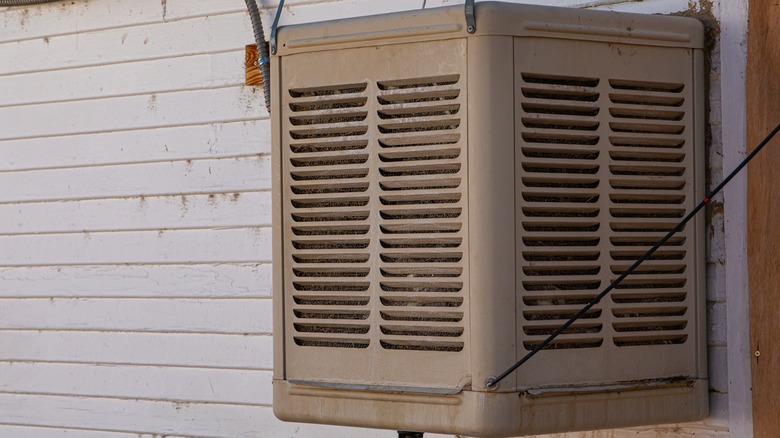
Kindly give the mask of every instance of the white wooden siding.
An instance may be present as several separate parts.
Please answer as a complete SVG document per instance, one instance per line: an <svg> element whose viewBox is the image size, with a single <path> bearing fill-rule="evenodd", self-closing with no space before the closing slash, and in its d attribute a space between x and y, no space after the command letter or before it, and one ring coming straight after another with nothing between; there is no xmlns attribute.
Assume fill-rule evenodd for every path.
<svg viewBox="0 0 780 438"><path fill-rule="evenodd" d="M395 432L283 423L273 418L271 394L270 132L261 90L244 87L244 45L254 42L244 2L237 0L80 0L36 6L0 9L0 436L29 438L278 437L317 438L390 438ZM457 0L288 0L281 23L288 24L461 3ZM666 13L687 8L687 0L648 0L641 2L565 0L535 0L528 3ZM261 0L267 24L279 0Z"/></svg>
<svg viewBox="0 0 780 438"><path fill-rule="evenodd" d="M180 161L190 159L241 157L256 153L265 154L270 152L270 131L267 123L259 120L228 123L218 123L123 131L3 141L3 158L0 162L0 171L47 169L69 167L140 163L159 161Z"/></svg>

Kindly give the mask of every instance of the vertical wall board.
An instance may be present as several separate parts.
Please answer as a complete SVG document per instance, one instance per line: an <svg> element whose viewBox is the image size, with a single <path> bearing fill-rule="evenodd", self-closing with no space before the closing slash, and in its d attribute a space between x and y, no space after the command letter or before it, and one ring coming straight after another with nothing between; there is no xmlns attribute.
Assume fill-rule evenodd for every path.
<svg viewBox="0 0 780 438"><path fill-rule="evenodd" d="M780 338L776 335L780 330L780 303L777 286L780 282L780 265L778 261L778 245L780 241L780 228L778 219L777 192L780 182L780 138L775 138L749 166L748 207L748 256L750 296L751 348L754 353L752 371L754 437L774 437L780 429L780 418L777 414L780 409L780 380L777 376L780 365ZM775 1L750 1L749 21L747 85L747 143L749 148L754 146L773 128L780 122L780 82L777 77L780 64L780 5Z"/></svg>

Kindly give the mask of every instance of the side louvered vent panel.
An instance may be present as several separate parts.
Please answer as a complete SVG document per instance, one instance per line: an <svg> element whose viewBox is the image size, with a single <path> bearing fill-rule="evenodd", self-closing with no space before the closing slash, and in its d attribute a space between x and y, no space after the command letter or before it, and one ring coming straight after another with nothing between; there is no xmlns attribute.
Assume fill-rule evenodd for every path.
<svg viewBox="0 0 780 438"><path fill-rule="evenodd" d="M522 244L521 277L523 293L522 329L525 336L524 347L530 350L568 319L599 292L602 285L600 262L600 196L599 134L598 78L560 76L523 73L520 89L521 101L522 168L520 172L523 204L521 222ZM602 309L597 305L546 348L561 349L599 347L603 342Z"/></svg>
<svg viewBox="0 0 780 438"><path fill-rule="evenodd" d="M365 348L369 346L370 289L369 190L367 100L367 83L356 83L333 86L290 90L289 145L290 172L287 176L290 192L288 210L291 217L291 264L295 344L303 346Z"/></svg>
<svg viewBox="0 0 780 438"><path fill-rule="evenodd" d="M326 384L343 383L387 387L430 388L451 391L463 387L469 361L467 178L466 164L467 88L466 39L454 39L299 53L281 60L280 86L281 162L282 193L276 198L281 208L274 209L282 218L282 275L276 279L282 283L284 314L284 355L288 379ZM407 366L422 360L426 367Z"/></svg>
<svg viewBox="0 0 780 438"><path fill-rule="evenodd" d="M464 347L464 234L466 230L465 213L465 158L463 130L464 99L459 75L442 76L378 82L379 181L380 191L380 254L381 346L386 349L442 351L461 351Z"/></svg>
<svg viewBox="0 0 780 438"><path fill-rule="evenodd" d="M684 133L688 116L684 109L684 84L610 80L610 155L610 185L611 271L614 276L621 274L643 253L679 222L686 212L686 154ZM617 346L672 344L684 343L687 339L687 296L686 291L688 258L685 233L677 235L642 265L611 295L613 316L614 342Z"/></svg>

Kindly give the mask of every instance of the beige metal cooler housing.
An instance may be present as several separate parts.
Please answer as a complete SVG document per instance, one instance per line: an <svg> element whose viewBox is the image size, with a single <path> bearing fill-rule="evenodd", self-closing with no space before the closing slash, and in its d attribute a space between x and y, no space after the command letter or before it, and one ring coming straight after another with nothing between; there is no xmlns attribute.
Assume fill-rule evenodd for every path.
<svg viewBox="0 0 780 438"><path fill-rule="evenodd" d="M493 390L486 387L487 379L504 371L587 303L669 230L703 197L704 127L703 28L692 19L486 2L476 4L476 33L468 33L463 5L280 28L277 55L272 59L274 227L274 411L283 420L492 437L691 421L707 416L703 216L697 218L562 335Z"/></svg>

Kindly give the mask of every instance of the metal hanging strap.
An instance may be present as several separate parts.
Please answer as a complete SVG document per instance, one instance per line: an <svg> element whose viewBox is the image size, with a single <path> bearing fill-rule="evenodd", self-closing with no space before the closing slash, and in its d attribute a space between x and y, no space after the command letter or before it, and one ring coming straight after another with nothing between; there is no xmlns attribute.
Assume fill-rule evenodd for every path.
<svg viewBox="0 0 780 438"><path fill-rule="evenodd" d="M280 0L271 29L270 40L270 48L271 54L275 55L277 51L277 32L278 24L282 9L284 4L284 0Z"/></svg>
<svg viewBox="0 0 780 438"><path fill-rule="evenodd" d="M475 10L475 0L465 0L465 16L467 27L467 32L471 34L475 33L476 29Z"/></svg>

